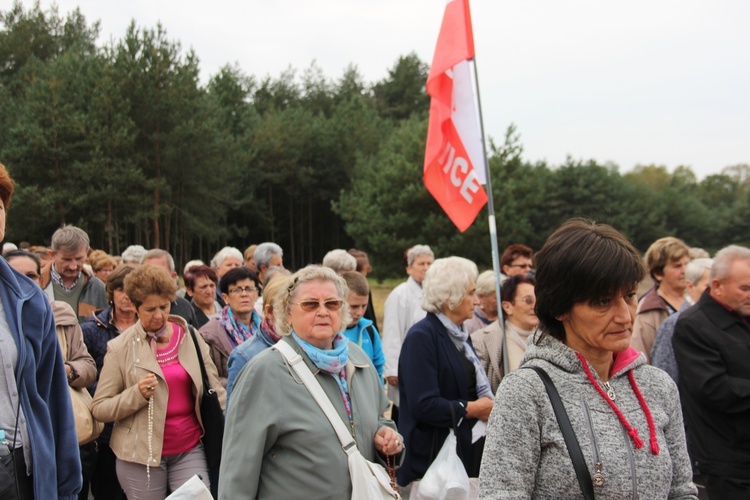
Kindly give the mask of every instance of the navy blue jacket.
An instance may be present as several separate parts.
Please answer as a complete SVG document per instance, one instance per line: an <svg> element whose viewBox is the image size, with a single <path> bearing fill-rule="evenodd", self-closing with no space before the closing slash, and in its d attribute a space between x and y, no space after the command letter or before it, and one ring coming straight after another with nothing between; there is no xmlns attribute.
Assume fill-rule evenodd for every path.
<svg viewBox="0 0 750 500"><path fill-rule="evenodd" d="M471 458L471 432L476 419L465 419L468 393L468 384L463 363L457 350L444 326L435 314L428 313L426 317L417 323L409 330L401 348L398 371L400 398L398 429L404 438L405 450L404 462L398 471L398 484L405 485L422 477L442 446L451 428L451 406L454 411L456 420L463 419L458 429L458 444L465 467Z"/></svg>
<svg viewBox="0 0 750 500"><path fill-rule="evenodd" d="M0 295L8 324L18 351L16 380L31 447L34 494L36 499L77 499L82 483L79 449L67 380L61 351L59 346L51 307L41 288L11 268L4 259L0 259Z"/></svg>

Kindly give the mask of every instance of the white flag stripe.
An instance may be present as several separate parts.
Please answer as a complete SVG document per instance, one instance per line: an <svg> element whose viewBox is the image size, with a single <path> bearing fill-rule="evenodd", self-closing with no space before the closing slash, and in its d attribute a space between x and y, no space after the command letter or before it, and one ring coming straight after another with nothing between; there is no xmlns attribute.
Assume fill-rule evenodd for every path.
<svg viewBox="0 0 750 500"><path fill-rule="evenodd" d="M455 127L468 154L476 175L481 185L486 185L486 175L480 125L473 80L472 61L464 60L453 67L452 118Z"/></svg>

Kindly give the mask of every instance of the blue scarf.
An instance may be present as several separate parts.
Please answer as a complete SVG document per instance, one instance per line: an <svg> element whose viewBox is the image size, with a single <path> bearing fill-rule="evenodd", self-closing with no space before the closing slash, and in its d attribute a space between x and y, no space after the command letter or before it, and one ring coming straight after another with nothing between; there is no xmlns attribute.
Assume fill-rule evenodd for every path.
<svg viewBox="0 0 750 500"><path fill-rule="evenodd" d="M459 327L445 315L439 312L436 315L446 329L449 337L459 352L463 354L475 367L477 398L488 397L494 400L494 396L484 369L475 354L473 348L469 345L468 340L469 335L463 327Z"/></svg>
<svg viewBox="0 0 750 500"><path fill-rule="evenodd" d="M317 368L331 375L337 381L350 421L353 417L345 369L348 359L348 347L349 339L341 333L337 334L333 342L333 349L327 350L320 349L302 339L293 331L292 336L302 349L308 356Z"/></svg>

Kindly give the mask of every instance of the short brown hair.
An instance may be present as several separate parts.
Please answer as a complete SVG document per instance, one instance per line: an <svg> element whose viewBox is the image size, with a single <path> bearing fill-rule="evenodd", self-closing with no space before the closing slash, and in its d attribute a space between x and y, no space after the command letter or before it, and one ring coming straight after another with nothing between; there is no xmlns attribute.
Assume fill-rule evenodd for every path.
<svg viewBox="0 0 750 500"><path fill-rule="evenodd" d="M114 269L107 279L105 288L106 292L107 302L111 304L113 303L114 293L117 290L123 290L125 277L136 269L131 266L121 264Z"/></svg>
<svg viewBox="0 0 750 500"><path fill-rule="evenodd" d="M648 249L645 255L646 265L653 280L658 283L657 275L663 275L664 268L668 263L678 261L685 257L690 255L690 248L680 239L673 237L666 237L656 240Z"/></svg>
<svg viewBox="0 0 750 500"><path fill-rule="evenodd" d="M88 259L93 271L97 272L107 266L111 266L114 270L117 264L115 260L105 252L101 250L94 250L89 254Z"/></svg>
<svg viewBox="0 0 750 500"><path fill-rule="evenodd" d="M193 266L185 274L185 287L191 290L193 289L197 278L205 277L212 281L214 284L218 284L218 275L214 269L204 264L201 265Z"/></svg>
<svg viewBox="0 0 750 500"><path fill-rule="evenodd" d="M536 255L536 302L535 311L545 332L564 342L565 334L563 324L557 318L569 312L575 304L596 301L624 290L630 291L644 278L645 271L640 254L626 237L609 225L597 223L587 219L571 219L558 228L546 241L543 247Z"/></svg>
<svg viewBox="0 0 750 500"><path fill-rule="evenodd" d="M350 293L361 296L369 296L369 285L365 276L355 271L349 271L341 274L342 277L346 283Z"/></svg>
<svg viewBox="0 0 750 500"><path fill-rule="evenodd" d="M6 210L10 206L11 200L12 195L14 191L14 182L11 177L5 166L0 162L0 198L2 201Z"/></svg>
<svg viewBox="0 0 750 500"><path fill-rule="evenodd" d="M512 265L513 261L519 257L525 257L531 259L533 252L531 248L525 245L521 244L512 244L506 248L501 257L500 262L500 267Z"/></svg>
<svg viewBox="0 0 750 500"><path fill-rule="evenodd" d="M140 265L124 278L124 292L133 303L137 309L149 296L155 295L167 299L171 302L175 300L177 287L174 281L167 271L161 267L145 265Z"/></svg>

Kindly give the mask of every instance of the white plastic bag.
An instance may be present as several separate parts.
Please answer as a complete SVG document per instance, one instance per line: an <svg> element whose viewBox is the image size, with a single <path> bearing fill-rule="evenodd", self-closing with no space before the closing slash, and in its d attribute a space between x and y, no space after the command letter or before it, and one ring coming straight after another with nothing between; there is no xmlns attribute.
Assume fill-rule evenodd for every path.
<svg viewBox="0 0 750 500"><path fill-rule="evenodd" d="M452 429L435 459L425 473L421 481L416 482L412 487L410 498L414 500L466 500L470 498L470 481L463 464L456 452L457 439Z"/></svg>
<svg viewBox="0 0 750 500"><path fill-rule="evenodd" d="M209 490L200 478L196 475L192 477L166 498L166 500L214 500Z"/></svg>

